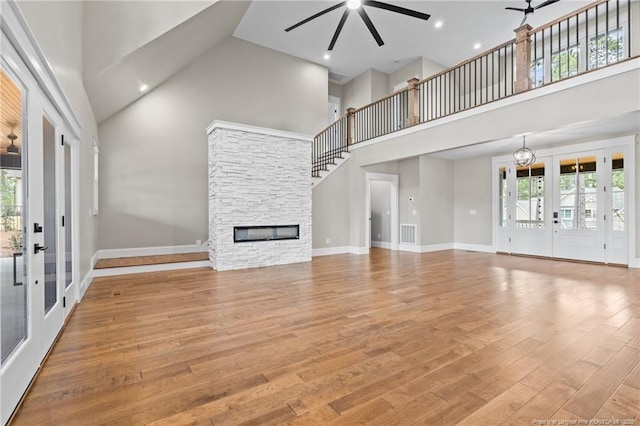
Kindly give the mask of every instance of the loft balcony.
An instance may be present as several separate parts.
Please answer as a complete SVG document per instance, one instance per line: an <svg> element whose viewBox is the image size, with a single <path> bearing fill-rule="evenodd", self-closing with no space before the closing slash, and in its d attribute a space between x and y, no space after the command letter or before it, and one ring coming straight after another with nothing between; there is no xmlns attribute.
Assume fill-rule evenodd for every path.
<svg viewBox="0 0 640 426"><path fill-rule="evenodd" d="M535 29L525 25L515 30L516 37L467 61L422 80L409 80L408 87L358 109L349 108L346 114L315 137L312 158L312 176L317 177L346 152L363 149L386 141L384 149L368 149L360 155L360 164L371 164L506 138L518 134L542 131L610 118L626 123L633 122L640 108L640 10L638 1L601 0ZM455 137L434 131L442 125L455 131Z"/></svg>

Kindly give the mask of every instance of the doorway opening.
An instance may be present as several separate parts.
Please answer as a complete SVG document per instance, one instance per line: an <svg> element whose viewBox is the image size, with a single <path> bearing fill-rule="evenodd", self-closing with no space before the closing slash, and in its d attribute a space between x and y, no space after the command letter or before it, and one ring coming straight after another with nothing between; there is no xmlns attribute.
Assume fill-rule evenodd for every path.
<svg viewBox="0 0 640 426"><path fill-rule="evenodd" d="M399 235L398 193L399 181L398 175L375 173L366 173L366 248L375 247L396 250L398 249Z"/></svg>

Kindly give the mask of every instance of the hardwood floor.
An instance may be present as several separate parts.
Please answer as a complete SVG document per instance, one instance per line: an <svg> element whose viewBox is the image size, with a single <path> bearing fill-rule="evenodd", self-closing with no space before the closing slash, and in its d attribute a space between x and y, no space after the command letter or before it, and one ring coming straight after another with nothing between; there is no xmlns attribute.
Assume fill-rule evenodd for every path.
<svg viewBox="0 0 640 426"><path fill-rule="evenodd" d="M312 263L217 273L207 268L96 279L73 315L15 419L14 425L253 424L345 425L462 424L534 424L538 420L614 419L640 425L640 270L458 251L415 254L374 249L370 256L343 255L315 258Z"/></svg>
<svg viewBox="0 0 640 426"><path fill-rule="evenodd" d="M198 261L209 259L209 254L206 252L198 252L196 253L190 253L163 255L142 256L132 257L116 258L102 259L98 260L94 268L100 269L135 266L141 266L174 263Z"/></svg>

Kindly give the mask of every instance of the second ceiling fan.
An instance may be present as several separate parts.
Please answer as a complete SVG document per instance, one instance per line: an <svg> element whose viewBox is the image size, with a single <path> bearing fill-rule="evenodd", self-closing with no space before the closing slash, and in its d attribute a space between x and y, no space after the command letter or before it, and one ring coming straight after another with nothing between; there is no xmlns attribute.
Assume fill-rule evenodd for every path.
<svg viewBox="0 0 640 426"><path fill-rule="evenodd" d="M431 15L413 10L373 0L348 0L335 5L321 11L285 29L288 32L302 25L327 13L345 6L347 6L340 20L329 45L328 50L332 51L335 45L345 23L351 11L356 10L379 46L385 45L383 41L368 15L364 9L364 5L406 15L419 19L428 20Z"/></svg>

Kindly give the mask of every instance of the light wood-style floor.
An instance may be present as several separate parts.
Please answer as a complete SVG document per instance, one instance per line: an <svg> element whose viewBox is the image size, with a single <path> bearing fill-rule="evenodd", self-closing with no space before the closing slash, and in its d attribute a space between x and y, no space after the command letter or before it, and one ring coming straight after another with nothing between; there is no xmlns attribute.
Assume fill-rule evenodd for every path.
<svg viewBox="0 0 640 426"><path fill-rule="evenodd" d="M369 256L346 255L315 258L312 263L220 273L199 269L96 279L74 313L15 420L14 425L63 425L298 424L386 425L403 424L535 424L536 420L606 419L640 425L640 270L459 251L418 254L393 252L377 249Z"/></svg>
<svg viewBox="0 0 640 426"><path fill-rule="evenodd" d="M206 252L199 252L195 253L188 253L178 254L145 256L118 258L102 259L98 260L94 268L100 269L135 266L141 266L174 263L198 261L209 259L209 254Z"/></svg>

